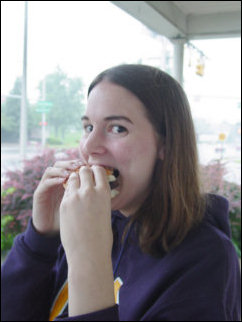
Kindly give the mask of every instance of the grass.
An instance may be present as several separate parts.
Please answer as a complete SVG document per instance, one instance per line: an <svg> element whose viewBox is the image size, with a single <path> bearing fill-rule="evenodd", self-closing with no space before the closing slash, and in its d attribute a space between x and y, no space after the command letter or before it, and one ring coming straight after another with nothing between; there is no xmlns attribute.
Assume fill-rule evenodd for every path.
<svg viewBox="0 0 242 322"><path fill-rule="evenodd" d="M53 143L49 143L48 142L47 147L56 149L71 148L76 148L80 145L79 144L81 137L81 131L74 131L76 132L71 132L67 133L63 141L61 138L52 138L58 140L62 143L57 144Z"/></svg>

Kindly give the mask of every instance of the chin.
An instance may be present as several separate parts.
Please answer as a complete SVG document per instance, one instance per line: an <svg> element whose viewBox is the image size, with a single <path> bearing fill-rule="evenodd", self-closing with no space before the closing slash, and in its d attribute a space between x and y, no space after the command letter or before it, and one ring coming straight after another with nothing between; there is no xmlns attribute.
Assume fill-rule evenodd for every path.
<svg viewBox="0 0 242 322"><path fill-rule="evenodd" d="M120 202L117 200L118 198L118 196L116 200L112 200L111 206L111 210L113 211L117 210L121 212L123 215L127 217L135 213L140 206L141 205L129 205L120 201Z"/></svg>

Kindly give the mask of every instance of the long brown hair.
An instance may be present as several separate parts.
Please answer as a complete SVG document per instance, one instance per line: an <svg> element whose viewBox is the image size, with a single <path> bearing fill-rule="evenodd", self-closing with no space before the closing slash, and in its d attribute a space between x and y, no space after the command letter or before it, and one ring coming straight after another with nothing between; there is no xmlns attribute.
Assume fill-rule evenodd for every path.
<svg viewBox="0 0 242 322"><path fill-rule="evenodd" d="M179 83L168 74L154 67L143 65L126 64L114 67L103 72L96 77L89 87L88 95L95 86L103 80L106 80L124 87L138 97L145 106L147 115L165 148L164 160L157 160L154 171L150 193L140 208L131 218L129 225L137 221L140 247L145 252L151 254L158 254L161 248L167 252L180 244L192 227L202 221L205 207L205 196L201 190L197 147L194 126L187 97Z"/></svg>

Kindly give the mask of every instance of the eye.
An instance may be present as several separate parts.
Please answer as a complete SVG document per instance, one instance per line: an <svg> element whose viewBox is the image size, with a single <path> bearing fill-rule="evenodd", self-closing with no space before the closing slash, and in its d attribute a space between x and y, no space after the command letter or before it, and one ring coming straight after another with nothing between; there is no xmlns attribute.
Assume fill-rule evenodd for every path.
<svg viewBox="0 0 242 322"><path fill-rule="evenodd" d="M115 133L113 134L118 134L127 132L127 129L125 127L118 125L114 125L110 126L110 132Z"/></svg>
<svg viewBox="0 0 242 322"><path fill-rule="evenodd" d="M90 125L85 125L83 126L85 133L89 133L92 132L93 128L93 126L89 124Z"/></svg>

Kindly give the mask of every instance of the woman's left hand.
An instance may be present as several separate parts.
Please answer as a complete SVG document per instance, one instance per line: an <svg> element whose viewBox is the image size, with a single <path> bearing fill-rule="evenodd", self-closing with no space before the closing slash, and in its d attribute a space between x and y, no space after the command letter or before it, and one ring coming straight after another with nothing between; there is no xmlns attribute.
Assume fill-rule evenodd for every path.
<svg viewBox="0 0 242 322"><path fill-rule="evenodd" d="M61 240L67 256L68 265L76 261L81 262L85 261L92 262L93 265L102 263L106 260L110 260L113 240L111 221L111 200L110 189L105 170L100 166L81 166L79 173L72 173L69 179L67 187L62 201L60 207L60 230Z"/></svg>

